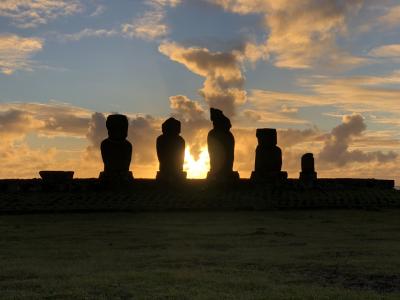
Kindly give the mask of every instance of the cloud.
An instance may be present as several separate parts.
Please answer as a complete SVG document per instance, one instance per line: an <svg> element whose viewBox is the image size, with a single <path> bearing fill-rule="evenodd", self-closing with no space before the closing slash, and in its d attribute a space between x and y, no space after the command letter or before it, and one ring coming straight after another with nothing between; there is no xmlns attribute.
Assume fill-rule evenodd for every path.
<svg viewBox="0 0 400 300"><path fill-rule="evenodd" d="M346 36L348 28L347 23L349 17L357 13L363 5L364 0L336 1L306 0L301 1L277 0L208 0L211 2L224 8L225 10L240 14L264 14L265 29L268 34L265 44L266 49L275 65L282 68L295 68L304 69L319 66L325 66L331 68L340 66L349 68L369 62L366 58L354 56L338 47L336 41L337 36Z"/></svg>
<svg viewBox="0 0 400 300"><path fill-rule="evenodd" d="M122 24L121 28L124 35L131 37L135 37L140 38L146 40L154 40L166 37L169 33L170 29L168 25L165 20L166 16L166 7L174 7L181 3L181 0L149 0L145 2L151 8L141 16L135 19L132 23L128 23Z"/></svg>
<svg viewBox="0 0 400 300"><path fill-rule="evenodd" d="M78 32L70 34L66 34L62 35L59 36L62 41L67 41L65 42L72 41L78 41L84 38L93 37L99 38L100 37L110 37L117 36L121 34L118 30L112 29L96 29L86 28Z"/></svg>
<svg viewBox="0 0 400 300"><path fill-rule="evenodd" d="M275 65L279 67L294 68L308 68L312 66L324 64L329 66L333 66L338 63L349 65L356 65L364 62L364 59L353 56L338 48L336 44L336 36L340 34L344 35L347 30L346 21L348 14L358 10L363 1L358 0L350 1L331 1L309 0L294 3L293 1L280 1L283 5L276 5L266 17L266 23L271 31L267 41L267 46L270 52L275 53Z"/></svg>
<svg viewBox="0 0 400 300"><path fill-rule="evenodd" d="M250 123L254 125L261 126L267 124L296 124L298 125L303 124L308 124L309 122L301 119L297 117L297 111L287 111L289 112L281 111L267 111L256 109L247 109L243 111L243 117L245 121Z"/></svg>
<svg viewBox="0 0 400 300"><path fill-rule="evenodd" d="M32 64L31 57L36 53L42 50L44 43L42 39L36 38L26 38L15 35L7 34L0 34L0 72L7 75L11 75L13 73L17 70L32 70Z"/></svg>
<svg viewBox="0 0 400 300"><path fill-rule="evenodd" d="M190 147L190 152L196 160L199 156L202 149L205 145L207 134L211 126L210 120L208 118L208 112L196 101L191 100L187 97L183 95L170 96L171 116L181 121L182 135L186 141L186 145Z"/></svg>
<svg viewBox="0 0 400 300"><path fill-rule="evenodd" d="M48 103L0 103L0 151L1 177L8 178L22 177L27 178L37 176L39 170L48 169L75 170L77 177L96 177L103 167L99 148L101 141L107 137L105 123L107 114L93 112L79 107L53 101ZM284 170L288 170L291 177L298 176L301 155L307 152L321 153L315 157L317 170L321 176L332 176L343 177L344 172L346 176L367 177L388 177L385 168L391 169L390 177L400 178L400 174L396 168L398 166L397 153L390 151L383 154L382 149L398 149L398 140L393 138L393 132L367 131L365 123L360 115L343 116L343 124L336 127L328 134L315 127L303 129L278 129L278 144L283 151ZM129 139L133 145L133 157L131 169L136 177L154 177L158 167L155 147L156 137L161 134L161 123L166 119L147 115L129 114ZM202 147L206 145L206 137L211 125L207 111L198 102L182 95L170 96L171 115L182 121L182 134L191 150L192 155L196 155ZM254 153L257 143L255 128L244 128L242 123L234 120L232 130L236 138L235 168L240 171L242 177L248 177L254 166ZM64 137L66 145L61 148L50 143L39 148L29 144L26 136L35 136L43 141L47 141L54 137ZM80 140L80 146L73 149L68 146L75 138ZM360 164L349 162L362 162Z"/></svg>
<svg viewBox="0 0 400 300"><path fill-rule="evenodd" d="M390 112L400 114L400 108L398 100L400 96L400 90L396 87L400 82L400 71L396 70L386 74L377 75L331 76L305 76L298 80L297 85L304 90L298 93L292 92L278 91L255 89L249 92L248 100L256 107L266 109L269 107L278 107L282 104L297 108L311 106L333 106L346 111L353 112L379 112L386 111L390 107Z"/></svg>
<svg viewBox="0 0 400 300"><path fill-rule="evenodd" d="M190 100L187 96L181 95L176 95L169 98L170 102L170 106L172 110L172 115L177 118L186 122L203 122L205 119L205 111L200 105L197 101Z"/></svg>
<svg viewBox="0 0 400 300"><path fill-rule="evenodd" d="M98 5L97 5L95 9L90 15L90 17L96 17L102 15L106 10L107 9L105 5L100 4Z"/></svg>
<svg viewBox="0 0 400 300"><path fill-rule="evenodd" d="M58 19L58 17L72 15L83 11L83 6L79 0L2 0L0 3L0 16L10 18L15 26L22 28L33 28L45 24L50 20Z"/></svg>
<svg viewBox="0 0 400 300"><path fill-rule="evenodd" d="M373 161L377 161L381 163L391 162L397 158L397 153L391 151L387 153L384 153L380 151L368 152L364 152L357 149L353 150L349 150L350 145L354 138L361 136L366 129L366 125L362 116L358 114L348 115L343 117L343 123L332 129L331 133L327 135L324 147L319 154L319 159L329 162L341 167L349 163L358 162L365 163Z"/></svg>
<svg viewBox="0 0 400 300"><path fill-rule="evenodd" d="M8 103L0 104L0 113L3 117L0 121L0 128L9 128L10 124L14 128L19 128L19 134L26 134L34 132L40 135L51 137L57 136L84 137L87 130L90 118L90 112L85 109L53 101L49 103Z"/></svg>
<svg viewBox="0 0 400 300"><path fill-rule="evenodd" d="M246 103L246 92L243 87L245 79L242 73L241 64L241 58L236 51L232 52L212 52L205 48L192 47L186 48L176 43L170 42L164 42L159 47L159 51L163 54L167 56L173 61L181 63L192 72L205 78L203 88L199 90L199 93L211 107L222 109L229 117L235 114L236 106Z"/></svg>
<svg viewBox="0 0 400 300"><path fill-rule="evenodd" d="M226 10L236 13L245 15L246 14L254 14L259 13L266 12L270 9L271 5L271 1L267 0L268 1L262 0L207 0L212 3L213 3L222 7ZM277 3L283 1L276 1Z"/></svg>
<svg viewBox="0 0 400 300"><path fill-rule="evenodd" d="M89 123L89 127L86 136L92 147L95 147L97 151L100 147L101 142L107 137L106 118L104 114L102 113L96 112L92 114L91 119Z"/></svg>
<svg viewBox="0 0 400 300"><path fill-rule="evenodd" d="M380 24L390 28L397 27L399 24L400 26L400 5L395 5L397 6L393 6L388 9L385 14L379 17L378 21Z"/></svg>
<svg viewBox="0 0 400 300"><path fill-rule="evenodd" d="M52 101L48 103L0 103L0 110L0 150L0 163L2 167L0 171L0 178L27 178L38 177L38 171L47 169L66 170L74 170L81 176L93 176L98 170L97 162L83 160L84 148L80 150L63 144L75 142L85 145L84 139L87 132L91 114L88 110L70 105ZM54 137L62 138L62 147L55 146L52 142ZM38 142L41 146L32 146L27 137Z"/></svg>
<svg viewBox="0 0 400 300"><path fill-rule="evenodd" d="M400 58L400 44L392 44L390 45L385 45L374 48L369 52L369 55L376 57L383 58Z"/></svg>
<svg viewBox="0 0 400 300"><path fill-rule="evenodd" d="M13 109L8 109L10 110L0 112L0 135L3 141L5 140L12 140L19 139L25 136L28 130L36 130L44 126L44 122L36 119L29 112L21 110Z"/></svg>
<svg viewBox="0 0 400 300"><path fill-rule="evenodd" d="M350 111L381 111L386 108L390 108L390 111L400 113L400 107L398 104L398 99L400 95L400 91L394 84L400 83L400 71L395 71L389 74L378 76L358 76L328 77L312 78L301 83L305 87L310 88L314 94L319 96L313 100L318 100L320 104L334 104L342 107Z"/></svg>

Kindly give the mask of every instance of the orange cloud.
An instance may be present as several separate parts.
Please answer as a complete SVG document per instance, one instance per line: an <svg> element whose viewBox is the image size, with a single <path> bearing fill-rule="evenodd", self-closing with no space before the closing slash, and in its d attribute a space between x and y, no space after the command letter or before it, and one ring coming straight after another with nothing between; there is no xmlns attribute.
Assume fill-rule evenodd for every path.
<svg viewBox="0 0 400 300"><path fill-rule="evenodd" d="M73 15L82 11L83 10L83 6L79 0L2 0L0 3L0 16L10 18L17 27L24 28L33 28L45 24L50 20L53 20L61 16Z"/></svg>
<svg viewBox="0 0 400 300"><path fill-rule="evenodd" d="M36 38L26 38L15 35L8 35L0 34L0 72L7 75L11 75L13 73L17 70L32 70L32 62L30 59L35 53L42 50L44 43L42 39Z"/></svg>
<svg viewBox="0 0 400 300"><path fill-rule="evenodd" d="M325 66L330 68L345 67L349 68L369 62L366 58L354 56L339 48L335 42L338 35L345 36L347 32L347 22L349 17L357 13L363 5L364 0L336 1L306 0L302 1L279 0L208 0L228 11L241 14L264 14L265 27L268 32L268 37L265 43L266 50L276 66L284 68L297 68L304 69L319 66Z"/></svg>
<svg viewBox="0 0 400 300"><path fill-rule="evenodd" d="M145 3L151 8L141 16L137 18L131 23L126 23L121 26L122 33L130 37L136 37L141 38L147 40L155 40L167 36L170 30L170 29L165 19L166 17L166 7L174 7L181 3L181 0L149 0Z"/></svg>
<svg viewBox="0 0 400 300"><path fill-rule="evenodd" d="M0 137L3 142L0 146L0 162L1 166L0 177L5 178L21 177L28 178L38 176L38 171L43 169L74 170L77 177L97 177L102 168L99 145L107 135L105 124L106 114L95 113L81 108L59 103L52 102L47 104L29 103L8 103L0 105ZM374 177L387 177L384 168L390 168L393 172L390 177L400 178L400 174L395 167L398 159L390 150L398 150L399 142L393 138L393 133L370 131L365 131L365 124L357 118L346 117L343 124L338 126L330 133L325 133L314 127L306 129L278 129L278 144L283 150L284 169L288 171L291 177L297 177L300 167L300 156L306 152L323 153L336 148L344 143L345 152L334 152L341 157L349 158L339 170L333 162L316 155L317 170L321 176L339 176ZM156 137L161 133L161 124L164 118L141 115L128 115L130 120L129 139L133 145L133 158L131 169L136 177L154 177L158 167L155 148ZM198 159L202 149L206 144L206 137L211 125L207 111L199 103L181 95L170 97L171 107L171 114L182 121L182 134L191 150L194 159ZM244 128L239 117L238 121L233 120L233 131L236 140L235 161L235 168L240 172L242 177L248 177L254 166L254 153L257 143L255 128ZM72 148L67 145L60 147L50 144L45 147L32 146L26 138L28 134L50 139L55 136L67 138L65 143L72 142L76 139L82 140L81 146ZM349 130L350 134L338 134L343 126L358 129ZM347 153L352 153L367 159L352 159ZM387 153L378 152L387 148ZM357 126L349 126L355 122Z"/></svg>
<svg viewBox="0 0 400 300"><path fill-rule="evenodd" d="M198 91L210 106L222 109L228 115L232 116L235 112L236 106L243 104L246 100L246 93L243 87L245 78L242 73L240 57L234 52L225 53L223 52L212 52L205 48L190 47L186 48L176 43L165 42L160 45L159 50L161 53L167 56L172 60L182 64L195 74L205 77L203 88Z"/></svg>
<svg viewBox="0 0 400 300"><path fill-rule="evenodd" d="M378 21L380 21L378 22L386 27L392 28L397 26L400 25L400 5L398 5L389 8L384 15L380 16Z"/></svg>
<svg viewBox="0 0 400 300"><path fill-rule="evenodd" d="M400 44L393 44L389 45L385 45L377 47L373 49L369 52L369 55L376 57L383 58L400 58Z"/></svg>

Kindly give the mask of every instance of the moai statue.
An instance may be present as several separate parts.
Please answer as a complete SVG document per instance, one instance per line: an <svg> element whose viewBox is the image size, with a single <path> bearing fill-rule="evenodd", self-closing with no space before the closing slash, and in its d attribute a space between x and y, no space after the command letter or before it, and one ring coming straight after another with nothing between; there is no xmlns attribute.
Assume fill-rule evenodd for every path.
<svg viewBox="0 0 400 300"><path fill-rule="evenodd" d="M269 182L274 182L281 181L287 179L287 172L281 172L282 164L282 154L281 150L277 145L277 134L276 129L266 128L261 129L257 129L256 134L258 141L258 145L256 149L255 168L251 175L251 179L256 181Z"/></svg>
<svg viewBox="0 0 400 300"><path fill-rule="evenodd" d="M211 120L213 123L213 129L208 134L207 140L210 159L210 171L208 172L207 179L221 181L230 181L239 179L239 173L234 171L233 172L234 152L235 142L233 134L230 132L231 124L230 120L225 116L221 110L211 108L210 111Z"/></svg>
<svg viewBox="0 0 400 300"><path fill-rule="evenodd" d="M186 172L183 172L183 168L185 149L185 140L180 136L181 128L181 122L173 118L168 118L162 125L162 134L157 139L156 146L159 163L159 171L156 176L157 180L172 182L186 178Z"/></svg>
<svg viewBox="0 0 400 300"><path fill-rule="evenodd" d="M317 178L317 173L315 172L314 159L313 154L311 153L305 153L301 158L301 165L300 180L304 182L308 182L310 183L316 180Z"/></svg>
<svg viewBox="0 0 400 300"><path fill-rule="evenodd" d="M133 179L132 173L129 170L132 153L132 146L130 142L126 140L128 133L128 118L124 115L114 114L107 117L106 125L108 132L108 138L102 141L101 146L101 152L104 165L104 171L100 173L100 180L107 185L117 187L122 185L131 183Z"/></svg>

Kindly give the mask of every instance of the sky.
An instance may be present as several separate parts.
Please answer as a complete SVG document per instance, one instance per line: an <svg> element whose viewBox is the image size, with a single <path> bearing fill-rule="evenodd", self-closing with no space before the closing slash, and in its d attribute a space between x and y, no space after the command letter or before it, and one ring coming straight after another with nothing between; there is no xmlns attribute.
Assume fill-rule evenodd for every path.
<svg viewBox="0 0 400 300"><path fill-rule="evenodd" d="M212 126L209 120L209 107L221 108L230 118L236 141L234 169L247 178L254 168L254 154L257 144L255 128L278 128L278 144L283 154L283 169L295 178L299 176L301 155L313 152L319 177L350 177L400 179L400 133L400 0L117 0L0 0L0 178L35 178L40 170L75 170L75 177L96 177L103 168L98 146L107 136L104 119L111 113L126 113L130 121L128 138L134 146L131 168L135 177L154 177L158 168L155 146L156 137L161 133L161 123L171 115L182 121L182 134L187 144L185 168L191 177L204 177L208 168L206 137Z"/></svg>

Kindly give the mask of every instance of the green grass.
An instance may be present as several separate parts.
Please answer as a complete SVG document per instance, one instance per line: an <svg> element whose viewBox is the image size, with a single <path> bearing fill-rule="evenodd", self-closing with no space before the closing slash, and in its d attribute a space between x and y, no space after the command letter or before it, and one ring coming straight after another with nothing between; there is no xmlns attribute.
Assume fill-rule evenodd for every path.
<svg viewBox="0 0 400 300"><path fill-rule="evenodd" d="M400 299L400 210L372 211L349 210L335 211L319 211L219 212L178 212L125 214L121 213L0 216L0 299L208 299Z"/></svg>

